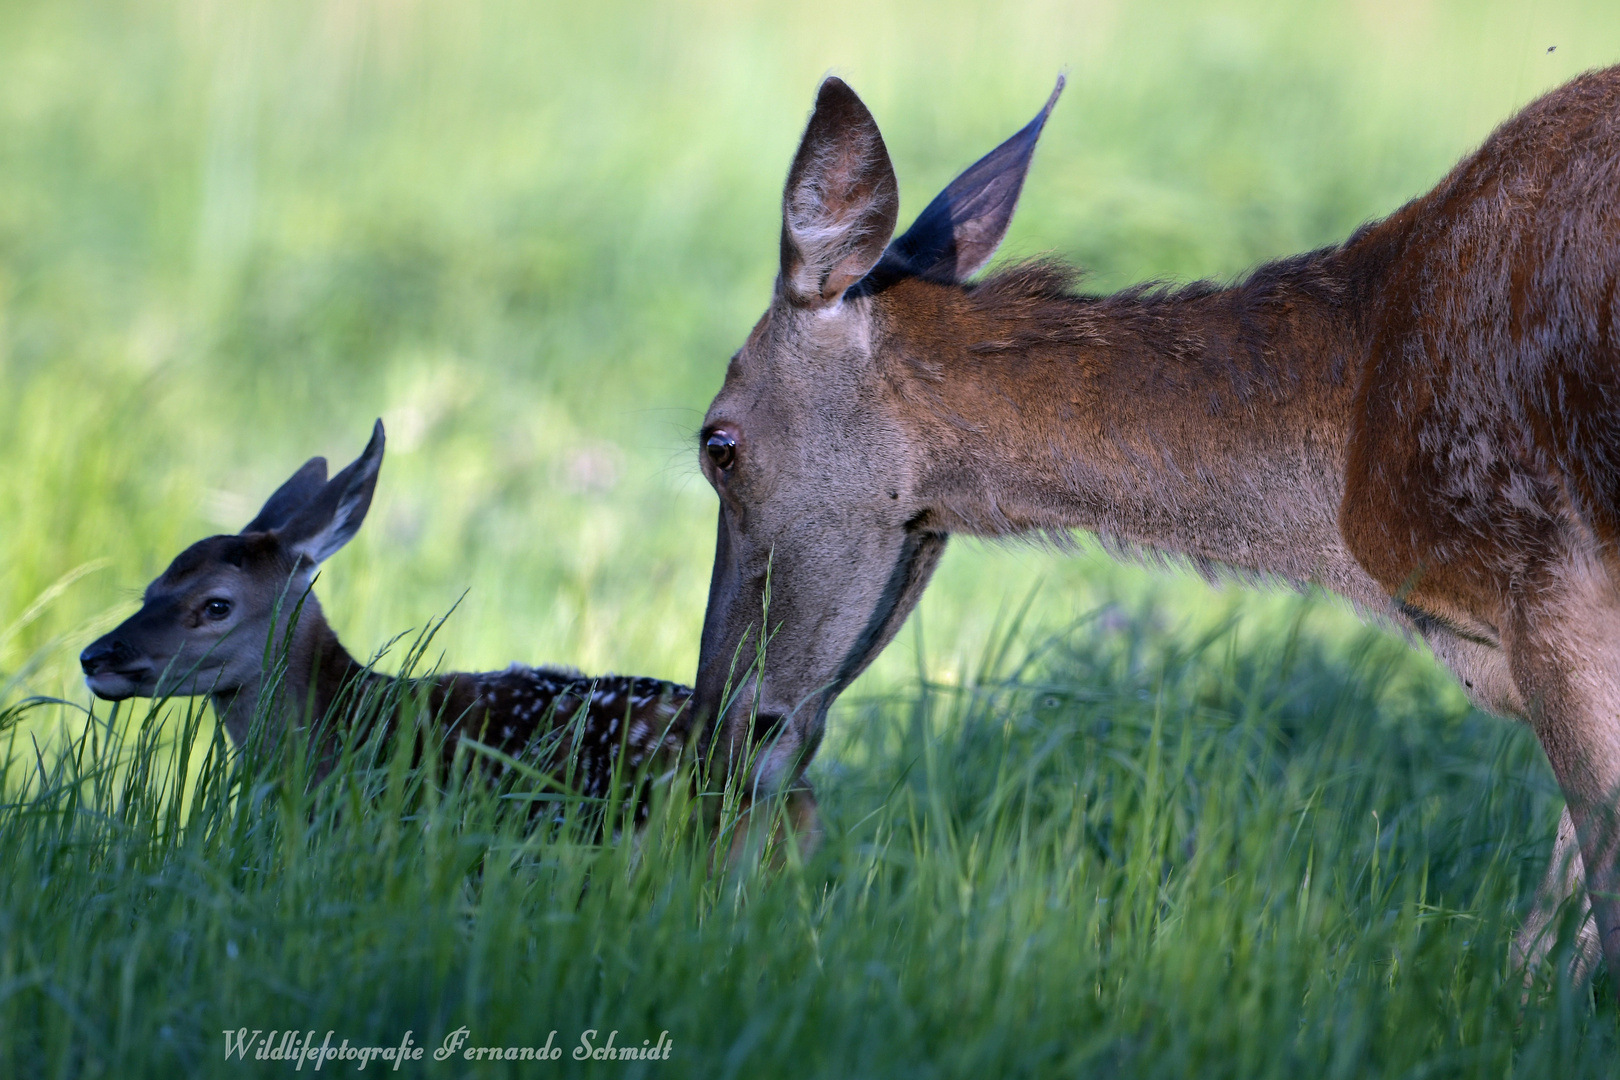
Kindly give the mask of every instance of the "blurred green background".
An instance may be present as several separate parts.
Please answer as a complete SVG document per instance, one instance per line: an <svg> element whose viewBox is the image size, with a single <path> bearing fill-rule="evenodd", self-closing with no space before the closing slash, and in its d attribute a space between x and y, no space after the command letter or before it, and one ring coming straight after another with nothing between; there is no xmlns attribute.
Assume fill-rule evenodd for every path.
<svg viewBox="0 0 1620 1080"><path fill-rule="evenodd" d="M1064 69L1070 85L1046 130L1003 259L1055 252L1084 266L1099 291L1149 279L1231 278L1267 258L1331 242L1425 190L1515 108L1581 70L1620 59L1620 8L1611 3L876 3L536 4L394 0L0 3L0 710L32 693L88 702L74 658L186 543L245 523L276 484L313 453L346 463L383 416L390 448L369 522L320 580L327 614L360 657L461 603L436 640L449 667L551 662L690 679L712 556L714 499L695 468L695 429L731 355L766 303L775 269L780 185L820 77L835 71L861 92L887 135L908 219L952 176L1032 116ZM540 1042L535 1026L669 1029L681 1045L671 1076L1612 1076L1615 976L1567 989L1550 973L1527 1008L1508 947L1540 876L1560 803L1529 731L1472 711L1433 661L1359 625L1336 600L1208 586L1185 572L1113 564L1087 541L1076 554L956 541L913 622L838 706L816 772L828 835L808 867L717 872L703 849L571 844L485 826L458 801L406 815L397 783L364 814L272 783L234 801L203 780L195 790L147 769L181 720L125 724L126 744L68 707L31 708L2 738L0 831L0 1074L243 1075L217 1056L222 1026L300 1026L383 1040L471 1023L490 1044ZM1032 664L1025 648L1093 614ZM1027 596L1031 608L1010 644L998 632Z"/></svg>
<svg viewBox="0 0 1620 1080"><path fill-rule="evenodd" d="M1620 11L1611 4L1399 3L624 3L603 5L385 1L144 2L0 5L0 692L84 695L73 656L86 640L136 606L138 591L188 541L241 526L278 481L312 453L346 462L380 414L391 439L369 525L327 568L320 587L329 615L357 655L465 600L440 636L447 664L466 669L542 661L690 679L712 552L713 498L695 468L693 432L733 350L765 304L774 270L780 184L819 79L833 71L850 80L879 118L897 167L906 219L961 168L1032 116L1061 70L1070 85L1047 131L1003 258L1055 251L1084 265L1098 290L1150 278L1231 277L1260 260L1332 241L1428 187L1518 105L1581 70L1620 57ZM1111 563L1090 547L1078 556L957 542L911 629L855 692L893 685L924 663L943 680L978 652L996 614L1039 582L1032 620L1057 626L1111 598L1151 594L1171 625L1241 606L1263 622L1279 601ZM1329 603L1318 614L1328 633L1349 629L1350 616Z"/></svg>

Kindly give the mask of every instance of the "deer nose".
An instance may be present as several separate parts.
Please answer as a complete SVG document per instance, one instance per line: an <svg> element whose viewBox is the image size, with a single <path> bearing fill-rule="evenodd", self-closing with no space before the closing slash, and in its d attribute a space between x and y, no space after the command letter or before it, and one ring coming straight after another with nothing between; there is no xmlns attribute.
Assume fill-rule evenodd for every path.
<svg viewBox="0 0 1620 1080"><path fill-rule="evenodd" d="M90 676L105 670L117 670L123 667L127 667L134 658L134 650L126 643L120 639L102 638L93 643L80 653L81 669L85 675Z"/></svg>
<svg viewBox="0 0 1620 1080"><path fill-rule="evenodd" d="M787 719L785 714L774 712L759 711L752 718L752 740L756 745L776 738L783 732L783 726Z"/></svg>

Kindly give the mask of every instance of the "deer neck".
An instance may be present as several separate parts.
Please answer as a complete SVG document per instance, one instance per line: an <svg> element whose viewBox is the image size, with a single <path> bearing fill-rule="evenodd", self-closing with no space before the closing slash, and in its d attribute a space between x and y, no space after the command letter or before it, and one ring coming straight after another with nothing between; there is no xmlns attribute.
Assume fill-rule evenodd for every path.
<svg viewBox="0 0 1620 1080"><path fill-rule="evenodd" d="M255 716L260 712L266 693L273 695L274 720L289 727L315 729L331 715L333 705L345 687L360 679L376 678L352 658L326 620L312 592L306 596L288 641L285 670L259 674L258 678L238 689L212 695L215 709L236 745L244 745Z"/></svg>
<svg viewBox="0 0 1620 1080"><path fill-rule="evenodd" d="M902 358L890 367L917 437L924 500L944 530L988 536L1089 530L1123 547L1186 556L1199 565L1326 586L1362 602L1377 603L1380 594L1346 549L1337 526L1358 357L1364 353L1358 315L1368 271L1345 249L1331 249L1263 267L1237 286L1130 291L1107 297L1075 297L1067 273L1051 266L1022 266L964 290L905 281L891 289L885 344Z"/></svg>

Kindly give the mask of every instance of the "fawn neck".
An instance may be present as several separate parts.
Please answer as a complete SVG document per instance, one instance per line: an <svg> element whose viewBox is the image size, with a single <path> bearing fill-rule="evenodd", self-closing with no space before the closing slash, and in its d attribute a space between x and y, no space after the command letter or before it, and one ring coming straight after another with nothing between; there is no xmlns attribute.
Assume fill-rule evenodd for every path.
<svg viewBox="0 0 1620 1080"><path fill-rule="evenodd" d="M266 689L274 689L276 720L283 720L291 727L313 727L328 717L329 711L343 686L366 675L365 669L347 652L328 623L313 592L305 598L287 646L285 671L277 686L269 687L273 675L262 671L254 681L239 688L211 695L215 710L237 746L244 744Z"/></svg>
<svg viewBox="0 0 1620 1080"><path fill-rule="evenodd" d="M1354 383L1363 349L1360 312L1374 286L1379 245L1363 243L1359 253L1347 245L1265 266L1232 288L1137 289L1106 297L1075 297L1068 273L1052 265L1026 264L962 291L909 280L878 296L886 350L904 360L888 368L920 438L922 496L943 529L989 536L1088 529L1117 544L1188 556L1197 564L1323 585L1359 601L1378 603L1377 588L1349 555L1338 529Z"/></svg>

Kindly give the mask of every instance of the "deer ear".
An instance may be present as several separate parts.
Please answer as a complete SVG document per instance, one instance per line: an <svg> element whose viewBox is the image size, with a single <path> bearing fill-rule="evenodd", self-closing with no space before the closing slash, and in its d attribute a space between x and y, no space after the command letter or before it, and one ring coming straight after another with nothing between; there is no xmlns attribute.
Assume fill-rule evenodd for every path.
<svg viewBox="0 0 1620 1080"><path fill-rule="evenodd" d="M1031 122L960 175L925 208L910 228L890 245L883 258L884 266L933 280L957 284L987 264L1002 240L1016 206L1040 133L1066 82L1061 74L1047 103Z"/></svg>
<svg viewBox="0 0 1620 1080"><path fill-rule="evenodd" d="M264 505L258 514L241 532L246 533L270 531L284 524L301 508L321 491L327 481L327 463L325 457L314 457L297 470L290 479L280 486Z"/></svg>
<svg viewBox="0 0 1620 1080"><path fill-rule="evenodd" d="M336 475L283 526L276 530L277 537L292 553L318 566L357 534L368 511L376 485L384 451L385 436L382 422L378 419L370 441L360 457Z"/></svg>
<svg viewBox="0 0 1620 1080"><path fill-rule="evenodd" d="M855 94L842 80L831 76L822 83L813 112L792 165L784 191L781 248L781 284L789 300L801 306L820 307L835 303L849 286L862 279L877 262L897 225L898 188L884 142L873 117Z"/></svg>

